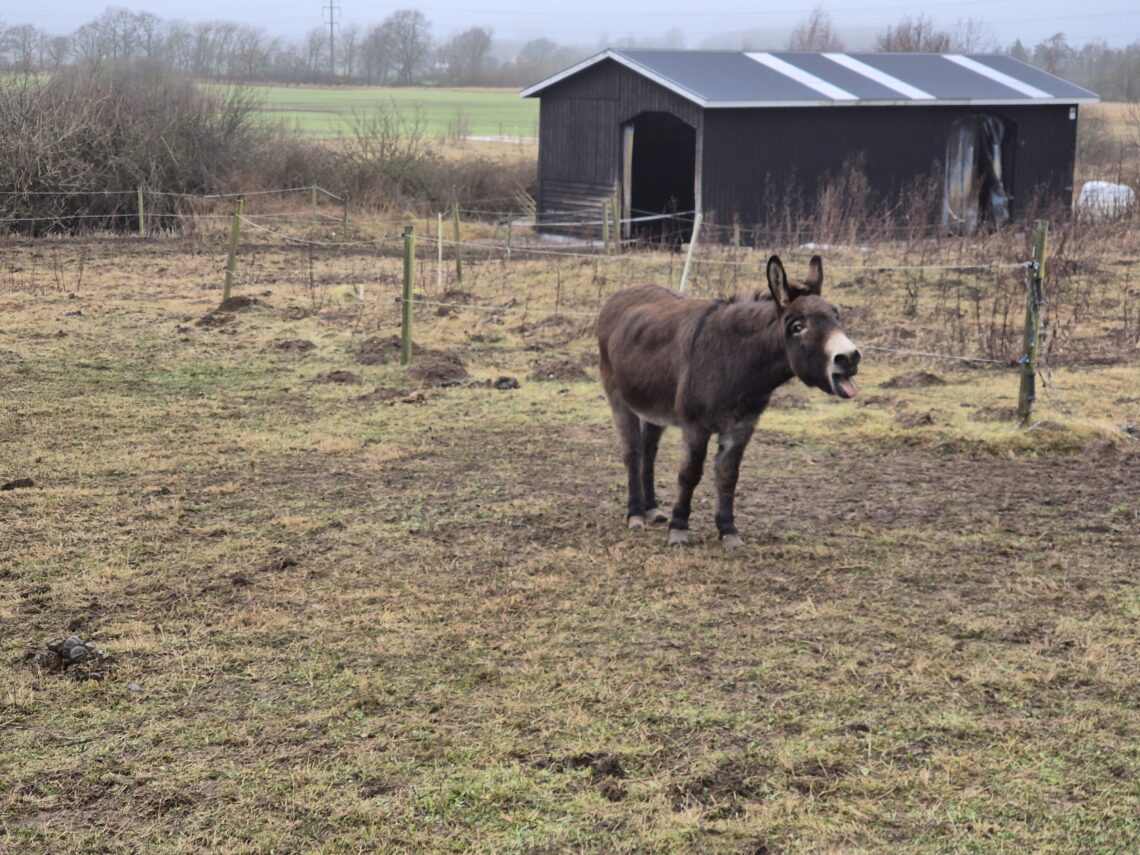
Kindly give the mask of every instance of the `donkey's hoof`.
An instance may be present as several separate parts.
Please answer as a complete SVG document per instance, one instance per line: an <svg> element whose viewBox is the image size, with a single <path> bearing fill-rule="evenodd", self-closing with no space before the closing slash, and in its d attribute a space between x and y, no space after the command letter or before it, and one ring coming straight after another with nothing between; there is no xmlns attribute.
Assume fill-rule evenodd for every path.
<svg viewBox="0 0 1140 855"><path fill-rule="evenodd" d="M687 530L677 529L670 529L669 534L669 545L676 546L687 545L689 537Z"/></svg>
<svg viewBox="0 0 1140 855"><path fill-rule="evenodd" d="M628 519L628 528L631 530L640 530L645 528L645 518L641 516L630 516Z"/></svg>
<svg viewBox="0 0 1140 855"><path fill-rule="evenodd" d="M744 545L742 538L736 533L732 533L721 536L721 541L725 549L732 550L738 549Z"/></svg>
<svg viewBox="0 0 1140 855"><path fill-rule="evenodd" d="M669 519L669 515L664 512L660 507L655 507L647 510L646 517L649 524L659 524L667 522Z"/></svg>

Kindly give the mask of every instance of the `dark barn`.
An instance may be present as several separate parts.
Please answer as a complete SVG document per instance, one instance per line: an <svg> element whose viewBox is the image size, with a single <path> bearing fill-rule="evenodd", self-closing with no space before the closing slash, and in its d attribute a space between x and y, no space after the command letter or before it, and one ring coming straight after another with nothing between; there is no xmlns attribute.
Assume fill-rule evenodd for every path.
<svg viewBox="0 0 1140 855"><path fill-rule="evenodd" d="M941 225L951 231L972 231L984 221L996 225L1025 211L1032 201L1071 205L1078 105L1099 100L1093 93L1009 57L999 55L791 53L655 50L608 50L526 89L522 96L541 98L537 202L540 222L553 223L575 216L596 220L606 199L618 201L623 218L700 211L722 224L764 225L790 195L810 204L824 182L837 179L848 166L864 174L871 197L887 202L936 175L942 197Z"/></svg>

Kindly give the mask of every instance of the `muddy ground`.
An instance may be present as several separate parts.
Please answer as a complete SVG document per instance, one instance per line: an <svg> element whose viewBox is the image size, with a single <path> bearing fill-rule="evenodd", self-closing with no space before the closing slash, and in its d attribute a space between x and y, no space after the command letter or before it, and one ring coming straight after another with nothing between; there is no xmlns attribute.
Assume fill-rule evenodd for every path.
<svg viewBox="0 0 1140 855"><path fill-rule="evenodd" d="M1140 838L1140 596L1140 454L1122 426L1137 422L1138 361L1126 346L1114 365L1080 364L1053 377L1064 397L1047 399L1029 431L1003 418L1012 385L1004 369L868 354L860 400L841 404L797 386L780 395L745 456L737 507L745 548L727 554L715 539L709 482L697 489L690 548L668 549L665 530L625 531L620 459L582 322L537 324L545 269L490 267L466 287L485 315L417 313L416 346L429 353L421 376L399 367L391 337L398 317L388 300L353 307L321 302L288 275L296 256L260 250L257 298L212 327L214 258L156 248L87 256L83 287L34 287L27 247L8 248L0 348L0 484L0 590L0 726L0 849L16 852L268 851L507 852L1130 851ZM73 635L98 647L98 663L43 669L45 642ZM558 311L587 311L599 294L589 265ZM661 495L672 497L679 441L672 431L661 447ZM898 336L866 325L863 341ZM74 257L57 259L74 286Z"/></svg>

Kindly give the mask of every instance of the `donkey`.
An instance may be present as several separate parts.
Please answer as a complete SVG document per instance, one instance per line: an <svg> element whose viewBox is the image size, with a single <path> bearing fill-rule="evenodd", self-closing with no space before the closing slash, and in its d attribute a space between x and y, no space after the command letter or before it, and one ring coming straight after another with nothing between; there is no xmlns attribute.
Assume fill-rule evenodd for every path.
<svg viewBox="0 0 1140 855"><path fill-rule="evenodd" d="M701 478L711 434L719 435L715 464L717 499L715 520L723 546L733 550L743 543L734 525L734 498L743 452L774 390L794 377L843 399L856 396L860 352L842 329L836 308L822 298L823 266L819 255L810 259L808 279L791 283L778 256L772 256L766 265L769 293L725 300L693 300L657 285L635 286L613 295L601 309L597 323L601 378L621 441L628 478L627 522L630 530L669 520L669 544L687 544L692 495ZM686 451L679 475L679 493L670 519L658 505L654 482L654 464L662 432L669 426L680 426Z"/></svg>

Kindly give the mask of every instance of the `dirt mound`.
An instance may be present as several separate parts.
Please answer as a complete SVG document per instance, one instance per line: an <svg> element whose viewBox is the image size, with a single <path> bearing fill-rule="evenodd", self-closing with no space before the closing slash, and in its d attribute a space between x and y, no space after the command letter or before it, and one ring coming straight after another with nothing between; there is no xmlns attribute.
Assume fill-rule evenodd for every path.
<svg viewBox="0 0 1140 855"><path fill-rule="evenodd" d="M357 400L361 401L386 403L390 405L399 404L422 404L428 402L428 397L422 389L411 393L392 387L377 387L373 392L360 396Z"/></svg>
<svg viewBox="0 0 1140 855"><path fill-rule="evenodd" d="M346 385L357 384L361 382L360 376L345 370L336 370L318 375L311 382L318 383L345 384Z"/></svg>
<svg viewBox="0 0 1140 855"><path fill-rule="evenodd" d="M387 338L371 337L362 341L356 356L356 363L366 365L379 365L399 361L401 353L401 340L399 336L393 335ZM413 341L413 353L417 350Z"/></svg>
<svg viewBox="0 0 1140 855"><path fill-rule="evenodd" d="M408 371L409 376L420 381L426 385L438 386L453 385L467 378L469 375L462 360L457 354L451 352L427 351L416 355Z"/></svg>
<svg viewBox="0 0 1140 855"><path fill-rule="evenodd" d="M236 313L250 310L259 306L265 307L266 304L254 297L244 296L234 296L222 301L213 311L215 313Z"/></svg>
<svg viewBox="0 0 1140 855"><path fill-rule="evenodd" d="M592 380L583 366L582 362L563 357L548 357L537 361L533 365L531 379L539 381L580 382Z"/></svg>
<svg viewBox="0 0 1140 855"><path fill-rule="evenodd" d="M946 385L946 381L937 375L929 372L921 371L914 371L898 375L882 383L883 388L912 388L938 386Z"/></svg>

